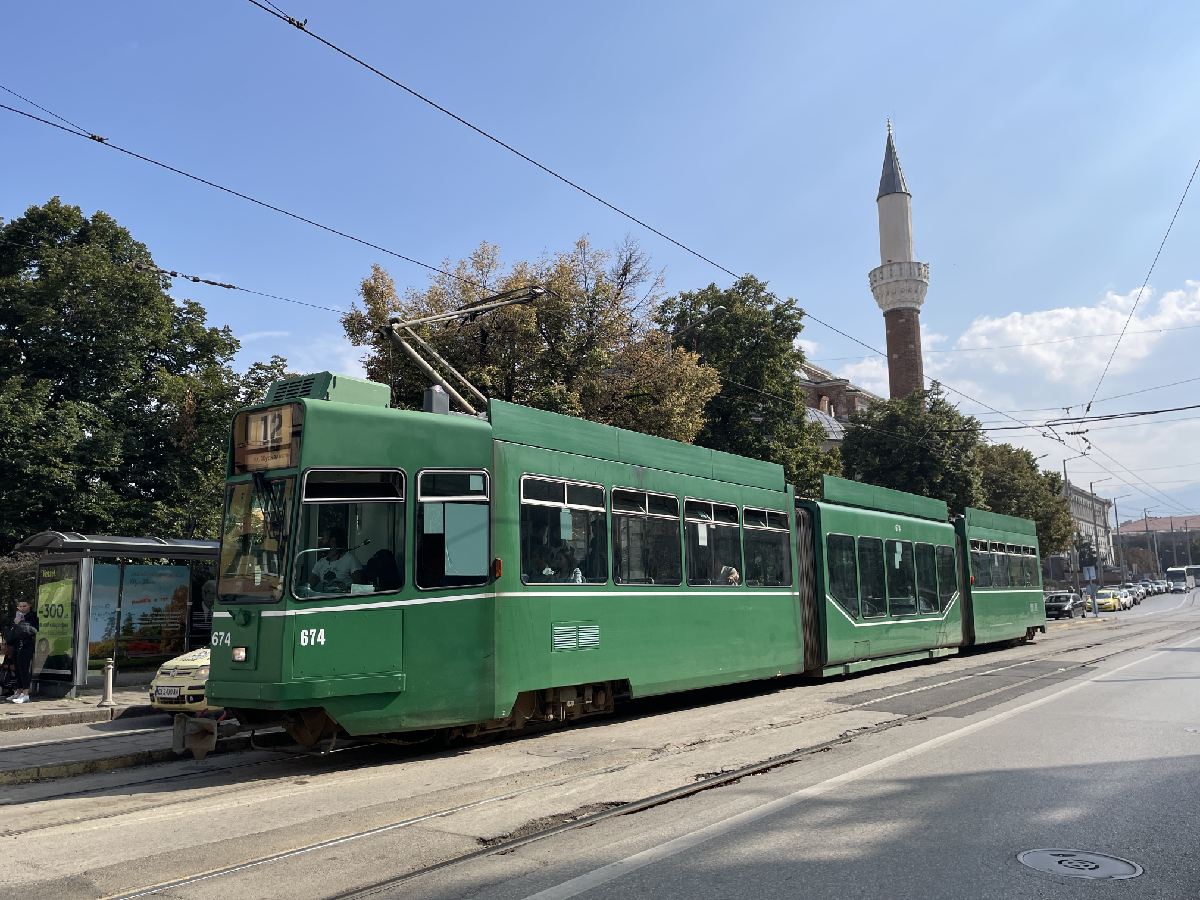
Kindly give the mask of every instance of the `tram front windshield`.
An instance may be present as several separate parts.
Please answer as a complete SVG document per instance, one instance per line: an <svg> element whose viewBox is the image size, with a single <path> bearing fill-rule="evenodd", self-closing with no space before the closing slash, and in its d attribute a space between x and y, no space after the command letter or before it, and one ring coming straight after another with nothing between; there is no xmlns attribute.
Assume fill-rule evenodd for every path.
<svg viewBox="0 0 1200 900"><path fill-rule="evenodd" d="M285 561L287 557L287 543L286 524L290 519L293 490L293 478L269 479L257 474L254 479L228 486L220 552L219 597L223 603L254 602L273 602L282 598Z"/></svg>

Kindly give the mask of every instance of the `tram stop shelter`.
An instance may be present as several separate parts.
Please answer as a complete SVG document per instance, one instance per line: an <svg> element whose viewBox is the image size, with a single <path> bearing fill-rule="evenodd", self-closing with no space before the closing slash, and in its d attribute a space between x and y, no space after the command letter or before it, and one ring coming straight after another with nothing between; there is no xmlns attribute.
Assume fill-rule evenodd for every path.
<svg viewBox="0 0 1200 900"><path fill-rule="evenodd" d="M16 552L37 554L37 589L33 602L40 622L33 669L34 693L50 696L74 696L78 689L102 678L105 658L113 657L119 673L152 672L161 662L210 642L218 550L217 541L97 535L47 531L29 537L15 548Z"/></svg>

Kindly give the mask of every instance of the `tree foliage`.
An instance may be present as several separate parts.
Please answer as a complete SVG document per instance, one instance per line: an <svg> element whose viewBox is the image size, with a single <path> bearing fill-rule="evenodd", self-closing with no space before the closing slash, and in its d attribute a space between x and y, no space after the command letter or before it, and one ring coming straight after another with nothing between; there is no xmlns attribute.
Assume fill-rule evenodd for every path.
<svg viewBox="0 0 1200 900"><path fill-rule="evenodd" d="M962 414L946 399L940 386L935 384L931 390L876 403L852 416L841 450L846 477L877 485L943 500L955 514L968 506L982 507L984 500L979 461L982 438L979 420Z"/></svg>
<svg viewBox="0 0 1200 900"><path fill-rule="evenodd" d="M537 284L552 291L532 304L511 306L448 325L419 326L415 329L449 363L489 397L690 442L702 425L704 404L718 390L715 372L699 364L695 353L674 350L649 316L657 307L657 283L641 250L630 241L612 252L597 250L583 237L569 250L532 262L520 262L503 272L497 247L487 243L434 279L427 289L399 294L388 272L378 265L361 284L362 307L356 304L341 322L353 344L368 348L364 361L369 379L392 385L393 405L418 409L429 380L377 330L392 318L410 319L457 309L500 291Z"/></svg>
<svg viewBox="0 0 1200 900"><path fill-rule="evenodd" d="M1044 554L1064 552L1070 545L1074 527L1063 491L1062 479L1057 473L1041 471L1032 452L1005 443L979 446L978 455L984 502L987 508L995 512L1032 519L1036 523L1040 550Z"/></svg>
<svg viewBox="0 0 1200 900"><path fill-rule="evenodd" d="M174 301L167 294L169 279L137 265L154 265L148 249L102 211L90 216L55 199L0 227L0 458L6 459L7 475L0 482L0 548L46 528L113 533L215 536L219 515L227 433L233 411L285 365L280 357L256 366L243 379L229 365L239 345L229 329L206 326L203 306L191 300Z"/></svg>
<svg viewBox="0 0 1200 900"><path fill-rule="evenodd" d="M704 365L714 368L721 377L721 390L707 402L704 412L704 424L695 441L706 447L779 463L784 467L787 479L803 493L814 495L819 489L820 474L842 472L838 452L821 450L825 430L805 418L805 393L798 371L804 357L797 344L805 316L794 299L780 299L759 279L747 274L725 289L713 284L699 291L681 293L665 301L656 317L672 334L677 346L697 353Z"/></svg>

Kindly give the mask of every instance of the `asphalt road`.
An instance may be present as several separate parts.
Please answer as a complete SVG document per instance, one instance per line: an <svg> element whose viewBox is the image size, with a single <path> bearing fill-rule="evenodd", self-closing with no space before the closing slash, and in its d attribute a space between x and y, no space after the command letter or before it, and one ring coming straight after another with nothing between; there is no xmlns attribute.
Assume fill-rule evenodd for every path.
<svg viewBox="0 0 1200 900"><path fill-rule="evenodd" d="M522 849L509 858L490 858L465 870L449 869L404 896L518 898L738 897L773 898L1200 897L1200 816L1200 633L1155 649L1108 660L1083 676L964 718L938 717L854 742L813 766L787 768L625 820L617 819ZM1095 871L1065 854L1051 859L1061 874L1043 874L1019 863L1017 854L1036 848L1090 850L1139 864L1144 872L1128 881L1080 878ZM1149 599L1127 616L1143 618L1184 604L1170 595Z"/></svg>
<svg viewBox="0 0 1200 900"><path fill-rule="evenodd" d="M250 752L6 789L1 799L10 865L0 868L0 895L32 898L122 896L327 898L358 889L383 897L676 896L717 897L1070 897L1078 896L1200 897L1200 869L1195 858L1200 740L1200 602L1168 594L1104 619L1055 623L1037 643L817 683L788 679L635 704L622 716L593 725L436 752L372 746L317 759ZM802 755L789 764L633 814L616 816L504 852L504 839L799 750ZM1096 850L1140 863L1145 873L1129 881L1096 882L1039 874L1015 861L1018 851L1049 846Z"/></svg>

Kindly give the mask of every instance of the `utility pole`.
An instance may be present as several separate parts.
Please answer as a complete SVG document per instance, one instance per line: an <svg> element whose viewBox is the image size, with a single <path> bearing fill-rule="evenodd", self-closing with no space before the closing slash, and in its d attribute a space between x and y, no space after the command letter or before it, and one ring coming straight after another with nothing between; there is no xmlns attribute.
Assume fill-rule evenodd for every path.
<svg viewBox="0 0 1200 900"><path fill-rule="evenodd" d="M1178 567L1178 550L1173 515L1170 518L1170 524L1172 540L1171 542L1172 548L1172 563L1173 567Z"/></svg>
<svg viewBox="0 0 1200 900"><path fill-rule="evenodd" d="M1189 519L1184 519L1184 528L1185 540L1187 551L1187 564L1192 566L1192 547L1189 528Z"/></svg>
<svg viewBox="0 0 1200 900"><path fill-rule="evenodd" d="M1089 483L1089 489L1092 518L1092 540L1094 569L1093 576L1101 588L1103 584L1103 569L1100 561L1099 542L1099 532L1097 518L1097 498L1094 491L1095 484L1112 479L1106 478ZM1090 592L1094 602L1097 595L1097 587L1090 585ZM1094 607L1093 611L1098 617L1098 602Z"/></svg>
<svg viewBox="0 0 1200 900"><path fill-rule="evenodd" d="M1124 558L1120 518L1119 517L1119 509L1117 503L1118 498L1113 498L1114 514L1116 525L1116 546L1121 575L1120 583L1126 582L1126 570Z"/></svg>
<svg viewBox="0 0 1200 900"><path fill-rule="evenodd" d="M1144 520L1145 532L1147 536L1147 550L1151 549L1151 536L1153 540L1154 568L1155 577L1157 578L1161 571L1158 555L1158 549L1156 532L1152 533L1149 526L1148 515L1148 508L1144 508Z"/></svg>

